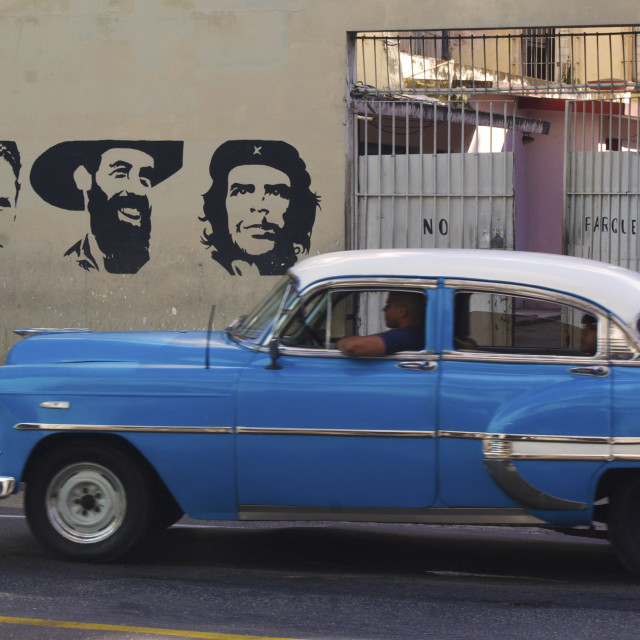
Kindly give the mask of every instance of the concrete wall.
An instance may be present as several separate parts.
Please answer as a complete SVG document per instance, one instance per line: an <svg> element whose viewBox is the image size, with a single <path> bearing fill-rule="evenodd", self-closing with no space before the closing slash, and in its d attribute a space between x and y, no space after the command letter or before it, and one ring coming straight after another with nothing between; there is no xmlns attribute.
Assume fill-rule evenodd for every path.
<svg viewBox="0 0 640 640"><path fill-rule="evenodd" d="M293 260L303 256L344 248L347 169L345 112L346 47L348 31L632 24L638 9L631 0L515 3L510 0L457 0L437 5L412 0L10 0L0 2L0 141L16 142L21 162L17 206L8 206L0 215L5 220L16 214L15 223L0 227L0 356L14 341L11 329L21 326L83 326L93 329L205 328L210 304L216 304L216 329L226 326L237 314L245 312L274 281L278 267L241 268L243 275L231 275L200 241L211 225L203 220L203 197L213 183L209 172L213 152L229 140L277 141L287 143L286 148L257 144L263 154L275 156L270 165L285 174L299 160L284 161L296 152L305 164L309 187L321 200L309 234L291 244L295 249ZM76 171L96 154L105 161L105 149L128 149L126 176L106 175L103 186L119 177L130 186L113 193L138 192L151 205L148 261L129 267L127 260L144 246L144 234L115 258L116 272L109 271L94 249L92 255L98 268L81 268L88 265L79 243L91 233L91 215L86 210L91 177L99 168ZM140 229L142 222L138 205L125 201L113 213L123 224ZM225 161L242 151L223 148ZM15 192L0 193L15 205ZM287 213L289 222L298 219L296 210ZM149 145L148 142L173 141L173 145ZM235 165L256 163L235 159Z"/></svg>

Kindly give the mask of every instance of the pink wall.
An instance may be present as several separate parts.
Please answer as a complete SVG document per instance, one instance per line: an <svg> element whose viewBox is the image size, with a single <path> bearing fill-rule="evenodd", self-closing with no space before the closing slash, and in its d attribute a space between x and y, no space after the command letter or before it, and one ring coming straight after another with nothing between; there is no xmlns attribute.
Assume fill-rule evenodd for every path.
<svg viewBox="0 0 640 640"><path fill-rule="evenodd" d="M515 207L515 248L520 250L562 254L564 193L563 188L564 162L564 100L554 99L519 98L514 96L489 96L478 102L480 109L502 114L507 103L506 114L512 114L517 103L516 116L550 121L549 135L531 134L532 141L523 145L523 133L516 131L509 134L504 151L514 151L515 160L514 175ZM531 108L539 105L547 108Z"/></svg>
<svg viewBox="0 0 640 640"><path fill-rule="evenodd" d="M516 132L513 146L515 157L515 248L521 250L562 254L563 216L564 197L563 188L564 162L564 111L528 110L518 110L518 116L529 117L549 121L551 125L549 135L532 134L533 142L523 145L521 133Z"/></svg>

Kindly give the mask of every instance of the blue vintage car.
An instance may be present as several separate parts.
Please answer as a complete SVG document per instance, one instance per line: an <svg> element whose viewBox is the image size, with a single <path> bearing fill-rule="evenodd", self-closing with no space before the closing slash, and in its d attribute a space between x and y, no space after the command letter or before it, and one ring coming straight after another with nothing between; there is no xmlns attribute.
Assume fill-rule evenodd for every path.
<svg viewBox="0 0 640 640"><path fill-rule="evenodd" d="M105 561L120 557L155 528L169 526L185 513L194 518L221 520L311 520L528 525L586 529L604 521L619 557L631 570L640 573L640 274L593 261L532 253L438 249L341 252L314 257L295 265L251 314L236 321L227 331L111 332L35 329L11 350L0 372L0 492L5 497L24 482L26 515L34 536L52 550L71 559ZM382 310L389 296L401 292L418 295L424 314L420 344L409 350L368 357L349 357L336 347L340 338L379 335L385 331Z"/></svg>

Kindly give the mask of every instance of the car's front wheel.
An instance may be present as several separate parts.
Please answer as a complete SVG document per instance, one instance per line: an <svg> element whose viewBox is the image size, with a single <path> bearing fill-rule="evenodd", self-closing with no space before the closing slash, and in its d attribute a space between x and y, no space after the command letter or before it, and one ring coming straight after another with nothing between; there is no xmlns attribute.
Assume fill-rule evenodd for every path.
<svg viewBox="0 0 640 640"><path fill-rule="evenodd" d="M25 507L28 523L34 535L41 543L55 552L73 560L96 561L108 561L116 559L131 549L148 530L151 516L150 484L146 475L129 455L110 445L99 443L76 443L54 449L38 462L27 484L25 495Z"/></svg>

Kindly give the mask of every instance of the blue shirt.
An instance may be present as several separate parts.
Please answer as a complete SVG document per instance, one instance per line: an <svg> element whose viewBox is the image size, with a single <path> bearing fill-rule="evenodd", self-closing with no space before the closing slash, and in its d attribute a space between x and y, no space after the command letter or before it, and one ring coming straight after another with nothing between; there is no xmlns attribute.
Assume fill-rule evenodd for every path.
<svg viewBox="0 0 640 640"><path fill-rule="evenodd" d="M421 326L411 326L408 327L392 329L388 331L378 334L382 339L385 345L385 355L393 354L399 351L421 351L424 347L424 328Z"/></svg>

